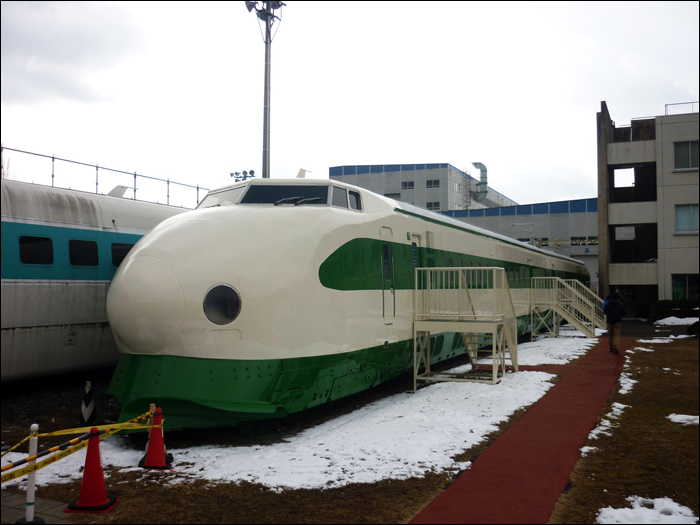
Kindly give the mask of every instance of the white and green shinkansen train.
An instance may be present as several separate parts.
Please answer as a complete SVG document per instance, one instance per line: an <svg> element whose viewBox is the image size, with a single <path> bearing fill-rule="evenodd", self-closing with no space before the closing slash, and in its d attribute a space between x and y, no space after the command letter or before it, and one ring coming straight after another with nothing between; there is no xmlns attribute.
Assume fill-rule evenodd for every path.
<svg viewBox="0 0 700 525"><path fill-rule="evenodd" d="M121 356L109 390L121 400L123 420L142 414L152 402L163 408L169 429L234 425L242 421L283 416L364 390L413 369L413 292L416 267L505 267L515 304L527 304L531 277L553 276L589 282L585 264L353 186L326 180L291 179L252 180L211 191L195 210L166 219L138 242L118 269L107 295L107 313ZM433 334L433 360L442 360L465 353L459 334ZM530 317L526 307L519 306L519 333L528 332Z"/></svg>

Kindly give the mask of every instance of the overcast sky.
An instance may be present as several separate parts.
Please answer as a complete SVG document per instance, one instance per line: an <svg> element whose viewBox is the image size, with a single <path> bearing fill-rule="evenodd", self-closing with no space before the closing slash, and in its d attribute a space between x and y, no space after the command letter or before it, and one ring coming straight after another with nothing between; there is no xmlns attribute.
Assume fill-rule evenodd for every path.
<svg viewBox="0 0 700 525"><path fill-rule="evenodd" d="M449 163L478 177L472 161L486 164L491 187L521 204L596 197L596 113L605 99L616 124L625 125L633 118L665 114L665 104L699 100L698 2L454 2L290 2L280 12L272 47L271 170L272 178L294 177L300 167L311 171L314 178L327 178L330 166L365 164ZM264 65L264 43L258 18L242 2L2 2L2 145L210 188L230 183L229 173L252 169L261 175ZM12 178L50 184L51 160L29 163L23 155L6 153ZM57 186L66 184L94 191L94 170L56 164Z"/></svg>

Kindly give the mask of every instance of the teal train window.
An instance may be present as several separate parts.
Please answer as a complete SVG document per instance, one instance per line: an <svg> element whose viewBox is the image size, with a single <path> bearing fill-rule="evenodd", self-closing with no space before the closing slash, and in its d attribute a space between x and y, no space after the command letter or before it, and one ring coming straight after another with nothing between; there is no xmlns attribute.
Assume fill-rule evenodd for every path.
<svg viewBox="0 0 700 525"><path fill-rule="evenodd" d="M20 256L20 261L25 264L48 265L53 264L54 257L53 254L53 243L52 239L47 237L27 236L20 236L19 240Z"/></svg>
<svg viewBox="0 0 700 525"><path fill-rule="evenodd" d="M75 240L69 240L69 256L70 264L74 266L85 266L94 267L98 266L99 261L97 244L95 241Z"/></svg>
<svg viewBox="0 0 700 525"><path fill-rule="evenodd" d="M118 267L124 259L130 250L134 246L133 244L119 243L113 243L111 247L112 259L112 263L114 267Z"/></svg>

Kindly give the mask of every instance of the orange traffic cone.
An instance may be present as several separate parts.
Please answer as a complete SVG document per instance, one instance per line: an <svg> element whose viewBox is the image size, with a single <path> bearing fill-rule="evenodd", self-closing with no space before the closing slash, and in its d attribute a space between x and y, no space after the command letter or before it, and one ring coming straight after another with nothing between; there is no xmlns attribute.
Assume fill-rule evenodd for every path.
<svg viewBox="0 0 700 525"><path fill-rule="evenodd" d="M173 459L172 454L167 453L165 449L163 431L162 425L164 420L162 416L162 408L156 408L153 423L154 427L149 430L149 440L147 446L146 454L139 464L141 468L160 469L167 470L172 469L172 463Z"/></svg>
<svg viewBox="0 0 700 525"><path fill-rule="evenodd" d="M63 511L69 513L75 512L90 513L106 513L111 511L120 500L116 498L107 497L103 470L101 464L99 445L100 441L98 429L93 427L90 433L82 482L81 487L80 497L70 503Z"/></svg>

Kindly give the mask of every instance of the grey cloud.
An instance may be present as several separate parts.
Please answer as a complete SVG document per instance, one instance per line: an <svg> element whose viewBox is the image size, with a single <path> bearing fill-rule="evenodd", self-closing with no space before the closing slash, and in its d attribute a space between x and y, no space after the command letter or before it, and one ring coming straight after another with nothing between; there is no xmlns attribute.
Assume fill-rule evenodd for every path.
<svg viewBox="0 0 700 525"><path fill-rule="evenodd" d="M64 98L88 102L100 99L98 94L83 81L84 76L91 72L108 69L122 59L143 49L143 38L139 27L130 15L118 6L100 3L72 2L11 2L3 1L1 5L1 43L2 103L33 103L47 99Z"/></svg>

